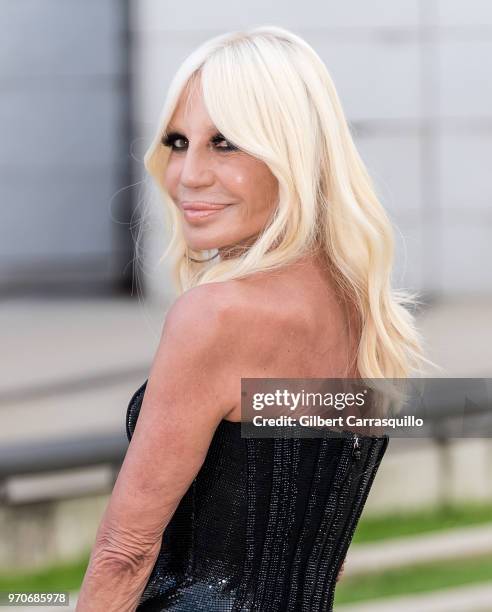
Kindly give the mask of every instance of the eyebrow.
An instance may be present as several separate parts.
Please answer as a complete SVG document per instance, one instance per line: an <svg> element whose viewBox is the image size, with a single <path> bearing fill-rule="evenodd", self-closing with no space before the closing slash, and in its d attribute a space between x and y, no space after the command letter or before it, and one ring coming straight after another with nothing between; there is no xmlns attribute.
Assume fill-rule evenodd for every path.
<svg viewBox="0 0 492 612"><path fill-rule="evenodd" d="M169 124L167 129L167 133L171 133L174 132L179 133L183 133L186 131L182 129L175 126L171 124ZM215 126L211 124L208 129L209 132L217 132L219 131L216 126Z"/></svg>

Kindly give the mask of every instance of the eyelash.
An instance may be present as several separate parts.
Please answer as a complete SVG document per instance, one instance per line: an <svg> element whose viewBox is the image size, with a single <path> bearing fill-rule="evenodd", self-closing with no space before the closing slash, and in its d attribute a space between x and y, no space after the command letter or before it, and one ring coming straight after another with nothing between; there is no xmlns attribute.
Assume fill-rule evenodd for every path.
<svg viewBox="0 0 492 612"><path fill-rule="evenodd" d="M175 132L169 134L165 134L162 140L162 144L167 147L170 147L173 151L180 152L184 150L184 147L175 148L175 142L180 139L187 140L182 134ZM218 149L226 152L239 150L233 145L225 138L219 133L217 133L212 137L210 142L214 145L223 141L229 145L226 147L217 147Z"/></svg>

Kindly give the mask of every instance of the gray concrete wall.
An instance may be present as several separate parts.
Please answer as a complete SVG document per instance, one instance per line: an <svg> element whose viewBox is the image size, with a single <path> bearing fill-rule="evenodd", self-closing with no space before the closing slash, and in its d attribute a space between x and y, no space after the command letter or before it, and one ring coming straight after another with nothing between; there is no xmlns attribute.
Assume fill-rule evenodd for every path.
<svg viewBox="0 0 492 612"><path fill-rule="evenodd" d="M103 281L106 285L121 274L119 253L126 249L117 220L124 221L124 197L116 192L129 181L125 175L128 156L128 138L125 128L128 99L125 78L125 3L117 0L21 0L3 0L2 5L2 35L0 43L0 124L3 132L0 141L0 201L2 209L2 222L0 226L0 287L25 284Z"/></svg>

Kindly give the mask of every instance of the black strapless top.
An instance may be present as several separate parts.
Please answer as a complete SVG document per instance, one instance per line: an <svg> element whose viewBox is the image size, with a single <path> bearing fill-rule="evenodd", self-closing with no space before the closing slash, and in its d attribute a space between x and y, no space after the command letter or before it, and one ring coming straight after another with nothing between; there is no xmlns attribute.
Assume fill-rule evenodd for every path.
<svg viewBox="0 0 492 612"><path fill-rule="evenodd" d="M177 612L332 612L336 580L382 458L389 442L388 436L374 437L345 432L344 436L320 438L241 438L241 423L222 420L216 430L204 462L164 532L160 551L136 610L143 612L170 610ZM147 381L134 393L128 406L126 424L128 440L132 437L146 387Z"/></svg>

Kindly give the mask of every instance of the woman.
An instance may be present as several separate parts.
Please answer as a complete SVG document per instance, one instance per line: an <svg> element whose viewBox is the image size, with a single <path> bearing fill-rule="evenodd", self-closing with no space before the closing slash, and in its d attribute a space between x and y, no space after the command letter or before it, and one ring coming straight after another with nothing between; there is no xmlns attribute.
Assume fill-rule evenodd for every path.
<svg viewBox="0 0 492 612"><path fill-rule="evenodd" d="M131 441L100 527L78 600L77 611L197 610L331 611L335 584L354 531L388 441L387 437L356 436L296 439L249 439L241 437L241 378L403 378L420 371L425 360L411 314L403 306L413 298L390 289L393 248L391 227L351 138L335 88L323 63L309 45L297 36L279 27L259 27L246 32L227 34L208 41L187 58L173 80L154 141L145 156L145 166L160 187L171 216L173 232L167 255L172 254L179 295L167 314L149 378L132 397L127 414L127 433Z"/></svg>

